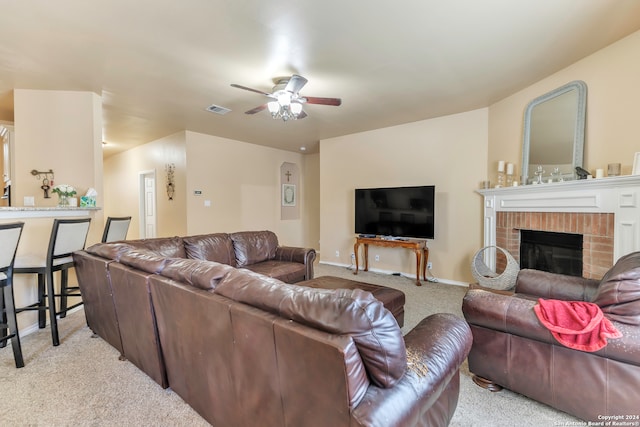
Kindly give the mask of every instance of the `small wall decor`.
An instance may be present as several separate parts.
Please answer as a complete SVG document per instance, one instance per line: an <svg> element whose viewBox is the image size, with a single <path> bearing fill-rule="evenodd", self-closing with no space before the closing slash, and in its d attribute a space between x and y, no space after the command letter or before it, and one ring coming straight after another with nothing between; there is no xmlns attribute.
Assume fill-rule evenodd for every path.
<svg viewBox="0 0 640 427"><path fill-rule="evenodd" d="M166 188L168 200L172 201L174 196L175 190L175 164L171 163L165 166L167 184L166 182Z"/></svg>
<svg viewBox="0 0 640 427"><path fill-rule="evenodd" d="M30 172L34 176L39 180L42 179L42 184L40 188L44 191L44 198L47 199L51 198L49 191L54 184L54 173L51 168L49 171L39 171L35 169Z"/></svg>
<svg viewBox="0 0 640 427"><path fill-rule="evenodd" d="M292 184L283 184L282 189L282 206L296 206L296 186Z"/></svg>

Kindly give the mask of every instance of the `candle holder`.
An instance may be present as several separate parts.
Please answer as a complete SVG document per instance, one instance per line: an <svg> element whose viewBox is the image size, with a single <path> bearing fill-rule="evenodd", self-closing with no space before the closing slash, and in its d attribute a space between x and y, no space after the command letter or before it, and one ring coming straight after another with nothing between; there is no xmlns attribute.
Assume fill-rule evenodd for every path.
<svg viewBox="0 0 640 427"><path fill-rule="evenodd" d="M536 177L536 181L533 183L537 184L541 184L543 183L542 178L545 171L541 165L538 165L535 173Z"/></svg>

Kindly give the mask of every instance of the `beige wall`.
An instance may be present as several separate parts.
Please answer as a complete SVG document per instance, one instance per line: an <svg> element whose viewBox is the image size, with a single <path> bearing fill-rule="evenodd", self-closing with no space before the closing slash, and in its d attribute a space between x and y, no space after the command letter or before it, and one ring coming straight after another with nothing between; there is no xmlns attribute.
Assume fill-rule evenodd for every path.
<svg viewBox="0 0 640 427"><path fill-rule="evenodd" d="M146 172L155 171L156 177L156 201L157 213L156 236L163 237L185 235L187 231L186 184L187 180L186 159L186 132L180 132L110 157L104 160L105 182L105 216L133 216L127 238L134 239L141 237L139 207L140 203L140 174ZM175 164L175 183L176 189L173 200L169 201L166 191L166 165L171 163Z"/></svg>
<svg viewBox="0 0 640 427"><path fill-rule="evenodd" d="M305 233L305 224L311 224L306 218L309 212L306 202L307 195L301 193L298 200L302 201L300 220L280 220L280 166L285 162L295 163L299 166L302 189L307 192L304 156L300 154L193 132L186 132L188 174L187 179L187 211L188 235L215 232L230 232L242 230L259 230L266 229L274 231L278 236L280 243L295 246L314 246ZM195 189L203 192L198 196L194 195ZM210 208L204 205L208 199L211 203Z"/></svg>
<svg viewBox="0 0 640 427"><path fill-rule="evenodd" d="M633 162L634 153L640 151L640 139L637 135L638 113L638 101L640 97L640 86L637 81L640 74L640 32L637 32L599 51L507 98L490 106L489 111L489 141L488 164L491 179L495 181L498 159L516 163L516 174L519 175L522 162L523 119L526 106L532 99L574 80L583 80L587 86L587 116L584 166L595 175L595 168L602 168L606 171L608 163L622 163L622 174L630 174Z"/></svg>
<svg viewBox="0 0 640 427"><path fill-rule="evenodd" d="M320 205L321 261L349 265L354 242L354 188L420 185L436 185L436 199L435 239L428 242L435 276L456 282L471 280L469 266L473 255L482 245L481 225L482 205L480 197L474 191L486 175L487 137L487 108L474 111L320 141ZM415 273L415 258L411 252L399 249L370 247L370 268L394 272ZM376 254L380 255L380 262L373 261ZM334 256L337 250L341 256Z"/></svg>
<svg viewBox="0 0 640 427"><path fill-rule="evenodd" d="M94 93L85 92L27 90L18 89L14 90L14 131L12 186L12 198L14 206L23 206L24 196L34 196L36 206L56 206L58 201L57 195L50 193L52 198L46 199L41 188L42 181L35 179L30 170L47 171L51 168L55 174L54 184L68 184L74 186L80 195L84 195L89 188L95 188L98 192L97 206L102 206L103 171L102 162L102 106L100 97ZM88 239L89 244L100 240L103 224L103 215L101 210L94 215Z"/></svg>
<svg viewBox="0 0 640 427"><path fill-rule="evenodd" d="M98 206L102 206L103 175L102 158L102 107L100 97L93 93L82 92L26 90L14 90L15 111L12 178L13 206L23 206L23 196L34 196L36 206L56 206L58 202L57 195L52 194L50 199L45 199L41 187L42 181L37 179L29 172L33 169L44 171L53 170L55 177L54 184L72 184L81 196L90 188L98 190ZM35 254L44 255L51 233L53 218L20 218L25 224L18 249L18 255ZM17 306L24 306L37 300L37 287L34 275L17 275L15 297ZM103 212L99 210L90 214L92 219L86 245L94 244L100 240L103 228ZM19 328L24 333L26 329L36 329L37 315L33 311L18 315ZM0 222L13 222L18 219L7 219ZM74 283L75 279L71 277L70 282Z"/></svg>

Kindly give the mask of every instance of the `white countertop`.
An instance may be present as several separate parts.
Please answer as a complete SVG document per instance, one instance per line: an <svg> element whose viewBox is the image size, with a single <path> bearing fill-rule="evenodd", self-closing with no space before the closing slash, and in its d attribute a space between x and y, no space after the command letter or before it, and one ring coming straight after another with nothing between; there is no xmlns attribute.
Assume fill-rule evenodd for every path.
<svg viewBox="0 0 640 427"><path fill-rule="evenodd" d="M0 219L40 218L49 217L70 217L87 216L91 213L102 209L98 207L0 207Z"/></svg>

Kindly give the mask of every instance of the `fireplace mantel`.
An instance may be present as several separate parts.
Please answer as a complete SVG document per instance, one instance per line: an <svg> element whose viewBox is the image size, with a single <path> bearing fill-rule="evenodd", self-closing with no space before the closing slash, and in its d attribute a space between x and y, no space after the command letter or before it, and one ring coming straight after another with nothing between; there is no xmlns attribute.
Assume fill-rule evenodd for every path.
<svg viewBox="0 0 640 427"><path fill-rule="evenodd" d="M613 261L628 253L640 250L640 174L620 177L609 177L598 179L579 180L533 185L477 190L484 198L484 246L497 245L496 220L498 212L544 212L567 213L614 213L614 228ZM494 266L495 260L488 259L488 263Z"/></svg>

